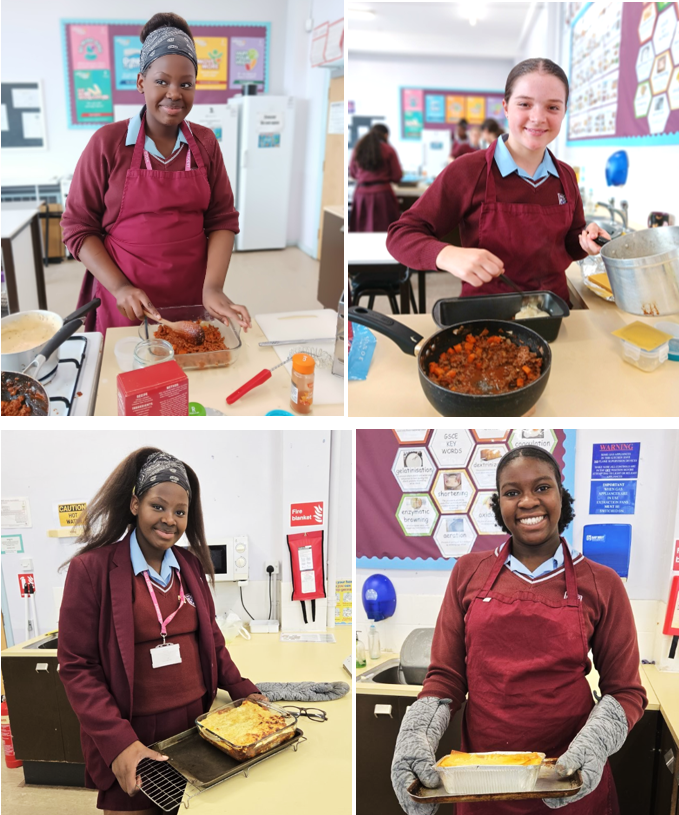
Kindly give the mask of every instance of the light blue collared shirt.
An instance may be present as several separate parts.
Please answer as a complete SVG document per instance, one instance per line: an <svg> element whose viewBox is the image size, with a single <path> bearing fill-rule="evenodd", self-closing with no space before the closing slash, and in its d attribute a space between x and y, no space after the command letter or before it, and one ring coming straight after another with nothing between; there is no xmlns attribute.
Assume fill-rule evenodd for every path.
<svg viewBox="0 0 679 815"><path fill-rule="evenodd" d="M560 568L564 565L564 558L563 549L560 544L553 557L548 559L543 563L532 573L527 567L511 554L507 558L505 562L509 569L515 573L524 575L534 579ZM569 551L573 560L578 553L573 548L569 546Z"/></svg>
<svg viewBox="0 0 679 815"><path fill-rule="evenodd" d="M129 120L128 128L125 145L127 146L135 146L141 124L141 111L137 115ZM160 152L153 141L148 134L146 134L144 147L151 155L164 161L169 161ZM176 152L180 149L182 144L189 144L183 133L181 127L179 127L177 139L170 158L174 157ZM187 121L186 123L190 130L190 125Z"/></svg>
<svg viewBox="0 0 679 815"><path fill-rule="evenodd" d="M161 572L159 575L146 561L137 540L136 530L133 530L130 539L130 550L132 566L135 576L145 571L149 571L149 576L158 583L165 587L169 584L172 576L172 567L180 571L180 566L171 548L165 551L161 567Z"/></svg>
<svg viewBox="0 0 679 815"><path fill-rule="evenodd" d="M542 161L532 176L526 171L518 166L511 155L505 143L508 136L505 135L498 138L494 156L494 159L503 178L514 172L518 172L519 176L530 181L535 182L543 178L546 178L548 174L558 177L560 176L548 151L546 149Z"/></svg>

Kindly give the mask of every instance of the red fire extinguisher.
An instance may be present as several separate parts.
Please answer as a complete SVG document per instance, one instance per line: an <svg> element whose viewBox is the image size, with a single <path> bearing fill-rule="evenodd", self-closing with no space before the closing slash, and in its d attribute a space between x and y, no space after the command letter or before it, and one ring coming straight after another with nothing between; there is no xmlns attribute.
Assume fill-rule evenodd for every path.
<svg viewBox="0 0 679 815"><path fill-rule="evenodd" d="M1 710L2 728L2 736L6 766L11 769L21 767L23 762L16 759L14 751L9 718L8 707L4 696L2 696Z"/></svg>

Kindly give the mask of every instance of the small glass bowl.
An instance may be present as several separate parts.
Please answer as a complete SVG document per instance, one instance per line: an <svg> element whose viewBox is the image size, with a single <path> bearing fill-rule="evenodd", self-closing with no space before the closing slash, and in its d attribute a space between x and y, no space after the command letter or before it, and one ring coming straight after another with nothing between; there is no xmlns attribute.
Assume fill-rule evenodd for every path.
<svg viewBox="0 0 679 815"><path fill-rule="evenodd" d="M168 341L157 339L150 339L139 342L134 349L134 356L133 369L141 369L156 364L173 360L174 358L174 351L172 346Z"/></svg>

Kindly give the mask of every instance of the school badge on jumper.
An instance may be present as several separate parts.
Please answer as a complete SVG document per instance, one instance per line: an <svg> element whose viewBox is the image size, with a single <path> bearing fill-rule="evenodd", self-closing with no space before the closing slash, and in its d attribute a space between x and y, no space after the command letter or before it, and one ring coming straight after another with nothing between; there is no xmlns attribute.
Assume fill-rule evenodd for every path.
<svg viewBox="0 0 679 815"><path fill-rule="evenodd" d="M562 193L558 193L558 202L561 206L562 205L567 203L566 197Z"/></svg>
<svg viewBox="0 0 679 815"><path fill-rule="evenodd" d="M195 602L191 594L185 594L185 598L187 602L195 608Z"/></svg>

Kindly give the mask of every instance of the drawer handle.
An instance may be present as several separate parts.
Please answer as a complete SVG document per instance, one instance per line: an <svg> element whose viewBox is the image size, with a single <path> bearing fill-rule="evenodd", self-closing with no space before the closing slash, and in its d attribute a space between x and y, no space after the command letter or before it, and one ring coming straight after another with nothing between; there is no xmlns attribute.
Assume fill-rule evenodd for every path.
<svg viewBox="0 0 679 815"><path fill-rule="evenodd" d="M387 715L393 719L392 710L392 705L380 704L376 704L374 708L374 715L376 718L381 715Z"/></svg>
<svg viewBox="0 0 679 815"><path fill-rule="evenodd" d="M37 663L35 668L36 672L44 672L48 673L49 671L49 664L47 663Z"/></svg>
<svg viewBox="0 0 679 815"><path fill-rule="evenodd" d="M675 765L675 755L671 749L666 752L664 756L664 761L669 771L673 774Z"/></svg>

